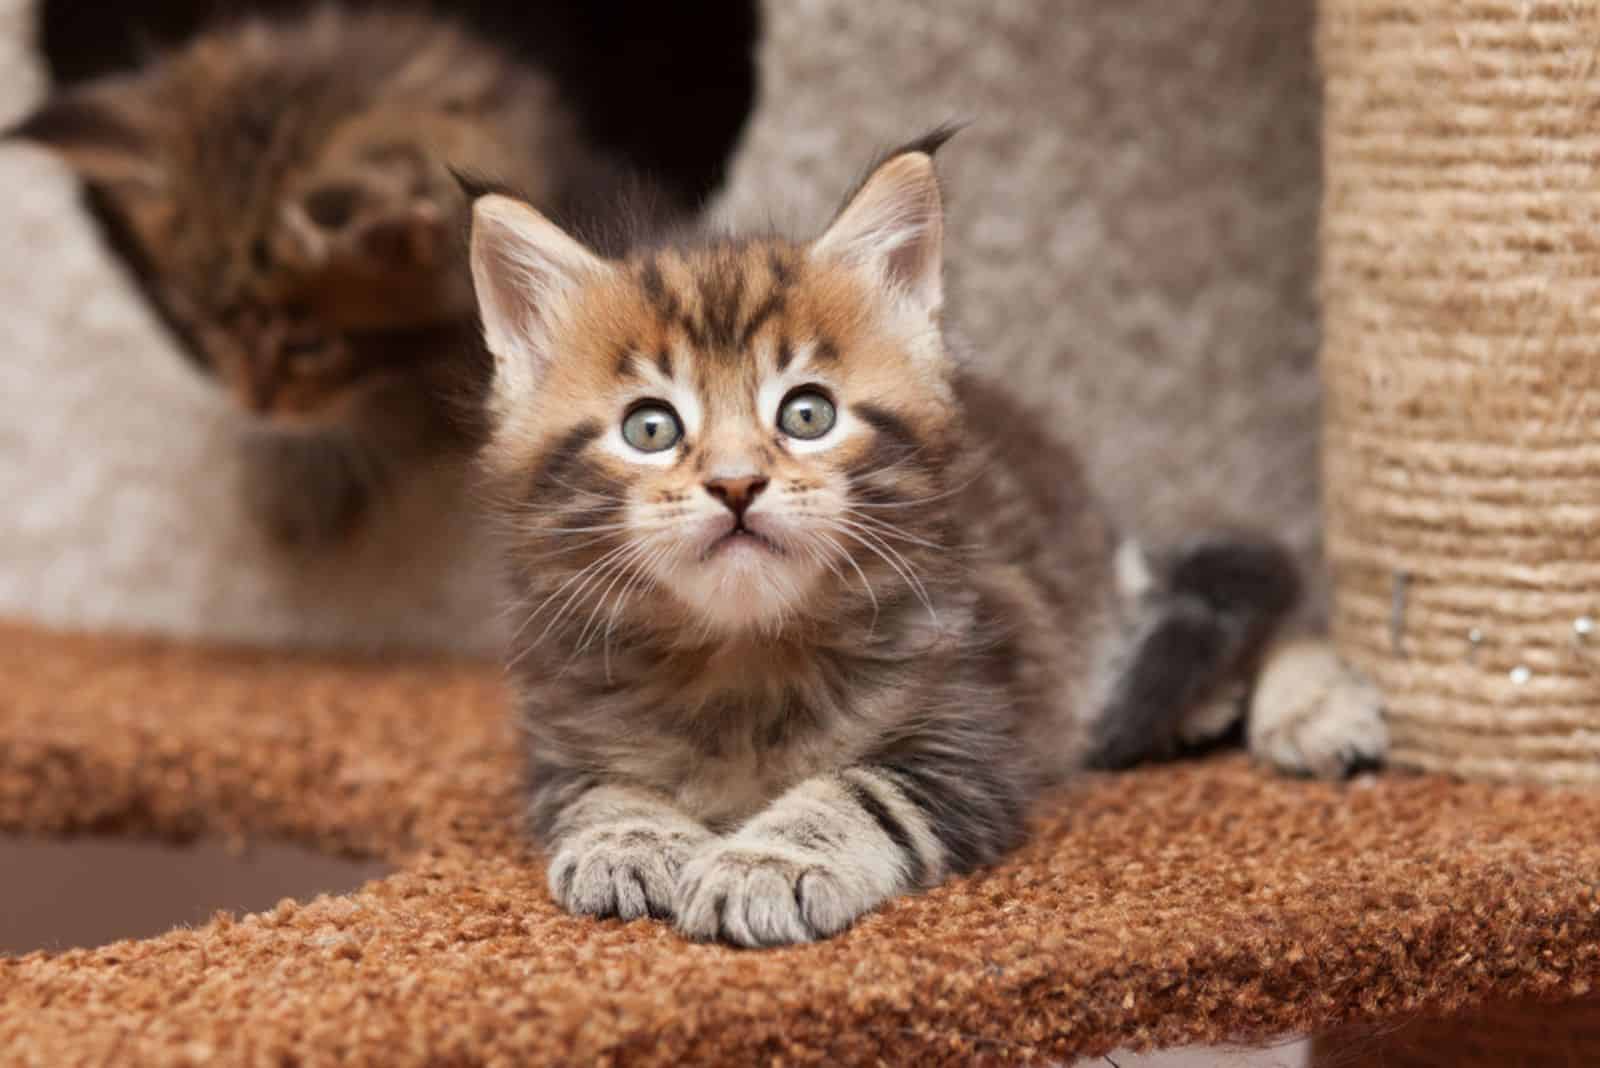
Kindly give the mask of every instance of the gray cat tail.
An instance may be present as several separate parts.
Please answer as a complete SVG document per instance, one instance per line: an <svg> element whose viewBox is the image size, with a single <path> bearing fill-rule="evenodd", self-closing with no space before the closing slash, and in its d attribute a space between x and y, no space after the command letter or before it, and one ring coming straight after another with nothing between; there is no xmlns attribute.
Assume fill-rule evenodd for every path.
<svg viewBox="0 0 1600 1068"><path fill-rule="evenodd" d="M1157 568L1134 609L1127 639L1104 707L1095 724L1095 740L1088 763L1093 767L1119 770L1145 761L1173 758L1184 750L1184 720L1205 702L1226 698L1230 687L1241 689L1252 680L1266 643L1294 607L1301 589L1297 567L1285 548L1273 539L1247 533L1230 532L1202 536L1182 547Z"/></svg>

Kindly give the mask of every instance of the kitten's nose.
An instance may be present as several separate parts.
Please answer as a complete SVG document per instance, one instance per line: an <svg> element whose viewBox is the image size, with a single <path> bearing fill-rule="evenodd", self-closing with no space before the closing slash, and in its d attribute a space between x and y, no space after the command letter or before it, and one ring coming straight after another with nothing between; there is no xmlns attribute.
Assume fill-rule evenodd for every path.
<svg viewBox="0 0 1600 1068"><path fill-rule="evenodd" d="M761 475L731 478L717 478L706 481L703 485L709 494L723 503L741 522L746 511L757 496L767 487L769 480Z"/></svg>

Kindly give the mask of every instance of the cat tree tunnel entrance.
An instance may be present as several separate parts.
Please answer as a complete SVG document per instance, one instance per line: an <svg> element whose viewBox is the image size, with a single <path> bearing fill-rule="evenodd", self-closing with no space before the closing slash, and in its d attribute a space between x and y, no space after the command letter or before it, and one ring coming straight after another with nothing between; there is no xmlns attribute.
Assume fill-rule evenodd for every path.
<svg viewBox="0 0 1600 1068"><path fill-rule="evenodd" d="M590 0L562 3L527 3L516 0L432 0L421 4L379 0L348 0L346 8L430 10L460 22L552 73L579 114L588 135L689 203L702 203L722 185L730 159L756 101L759 16L757 0L710 0L692 5L665 5L633 0ZM149 3L84 4L77 0L38 0L38 46L55 83L68 86L134 66L153 51L180 45L213 20L257 14L292 13L316 6L314 0L159 0Z"/></svg>

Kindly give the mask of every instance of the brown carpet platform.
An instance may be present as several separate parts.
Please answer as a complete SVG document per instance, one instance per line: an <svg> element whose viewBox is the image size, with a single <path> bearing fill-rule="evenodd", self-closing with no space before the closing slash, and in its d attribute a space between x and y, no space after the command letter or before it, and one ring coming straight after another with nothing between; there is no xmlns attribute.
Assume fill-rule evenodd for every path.
<svg viewBox="0 0 1600 1068"><path fill-rule="evenodd" d="M135 942L0 960L0 1062L58 1067L93 1064L387 1065L1005 1063L1066 1059L1132 1045L1255 1040L1455 1012L1510 997L1571 998L1600 986L1600 795L1392 774L1344 787L1272 779L1237 756L1087 779L1041 814L1031 843L1002 866L893 905L829 944L763 953L687 943L659 924L580 921L556 910L546 893L541 862L516 836L519 758L497 668L476 663L295 656L66 635L7 625L0 634L0 831L281 838L388 859L400 870L347 897L326 897Z"/></svg>

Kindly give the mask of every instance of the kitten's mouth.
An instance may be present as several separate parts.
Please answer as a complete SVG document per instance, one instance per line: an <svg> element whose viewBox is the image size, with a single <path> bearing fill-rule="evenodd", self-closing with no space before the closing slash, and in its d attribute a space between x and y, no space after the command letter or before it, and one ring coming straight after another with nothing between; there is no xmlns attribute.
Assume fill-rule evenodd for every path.
<svg viewBox="0 0 1600 1068"><path fill-rule="evenodd" d="M737 520L731 528L712 542L703 555L702 560L708 560L731 552L746 551L765 552L781 556L783 552L776 542L746 525L742 520Z"/></svg>

